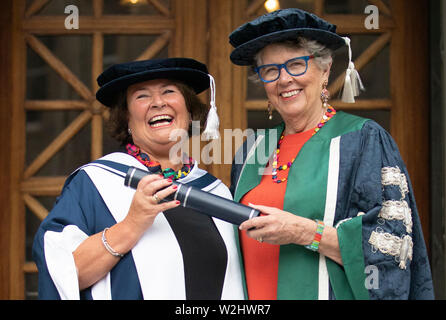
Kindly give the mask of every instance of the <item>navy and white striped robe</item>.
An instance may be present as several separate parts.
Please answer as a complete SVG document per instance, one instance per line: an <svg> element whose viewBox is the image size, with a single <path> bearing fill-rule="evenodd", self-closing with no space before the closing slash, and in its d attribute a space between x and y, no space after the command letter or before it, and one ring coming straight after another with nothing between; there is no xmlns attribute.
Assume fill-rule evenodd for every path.
<svg viewBox="0 0 446 320"><path fill-rule="evenodd" d="M92 286L82 291L79 290L77 272L72 252L87 238L123 220L128 212L135 190L124 186L124 179L120 176L93 165L86 165L71 175L53 209L42 223L35 237L33 249L33 256L39 271L39 298L44 299L167 299L171 300L198 299L244 299L238 255L235 242L233 226L226 222L180 207L158 215L153 224L144 234L132 250L122 258L107 275ZM130 166L147 169L129 154L117 152L105 156L100 160L107 160ZM183 183L199 185L211 176L195 164L189 175L179 181ZM227 198L232 198L228 189L220 180L213 178L211 183L202 187L202 190Z"/></svg>

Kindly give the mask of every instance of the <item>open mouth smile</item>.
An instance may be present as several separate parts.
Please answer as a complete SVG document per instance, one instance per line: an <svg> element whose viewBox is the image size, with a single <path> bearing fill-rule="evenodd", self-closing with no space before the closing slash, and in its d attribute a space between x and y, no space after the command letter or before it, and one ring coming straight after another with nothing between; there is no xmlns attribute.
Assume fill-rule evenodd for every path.
<svg viewBox="0 0 446 320"><path fill-rule="evenodd" d="M293 97L299 94L302 90L303 89L296 89L298 90L294 90L286 92L283 92L279 95L284 98L288 98Z"/></svg>
<svg viewBox="0 0 446 320"><path fill-rule="evenodd" d="M168 115L159 115L152 117L148 122L150 126L150 127L155 128L163 127L171 125L174 119L172 116Z"/></svg>

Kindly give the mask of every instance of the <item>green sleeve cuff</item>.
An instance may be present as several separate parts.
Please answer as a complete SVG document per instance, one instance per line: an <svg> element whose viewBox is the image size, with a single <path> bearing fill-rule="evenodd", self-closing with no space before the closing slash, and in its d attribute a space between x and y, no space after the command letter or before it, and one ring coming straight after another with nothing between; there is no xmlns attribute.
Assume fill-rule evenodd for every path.
<svg viewBox="0 0 446 320"><path fill-rule="evenodd" d="M365 268L363 247L362 226L362 215L351 219L340 224L337 230L339 245L345 273L350 287L353 293L355 299L362 300L369 300L369 293L365 285Z"/></svg>

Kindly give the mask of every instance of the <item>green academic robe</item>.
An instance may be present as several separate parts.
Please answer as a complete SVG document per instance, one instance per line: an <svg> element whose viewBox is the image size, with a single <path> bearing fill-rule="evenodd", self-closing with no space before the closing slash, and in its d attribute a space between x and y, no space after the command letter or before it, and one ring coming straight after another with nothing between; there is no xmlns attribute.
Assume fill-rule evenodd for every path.
<svg viewBox="0 0 446 320"><path fill-rule="evenodd" d="M358 117L339 111L326 125L303 146L289 172L283 210L311 219L323 220L326 226L336 227L343 262L342 266L320 254L294 244L280 246L277 299L406 299L410 298L429 299L433 298L432 280L420 223L407 171L396 146L389 134L373 121ZM284 127L283 123L269 130L260 130L246 141L234 158L231 189L235 201L240 201L245 194L260 183L264 167L275 149ZM410 231L407 227L407 213L405 221L389 214L396 211L403 202L410 210ZM400 172L397 180L388 182L387 170ZM391 252L385 251L388 246L396 249Z"/></svg>

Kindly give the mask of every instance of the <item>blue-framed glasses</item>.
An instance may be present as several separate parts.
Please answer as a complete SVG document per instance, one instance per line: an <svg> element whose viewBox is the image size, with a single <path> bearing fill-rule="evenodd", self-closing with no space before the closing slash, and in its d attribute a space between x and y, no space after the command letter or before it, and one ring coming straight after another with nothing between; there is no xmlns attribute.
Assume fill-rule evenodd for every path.
<svg viewBox="0 0 446 320"><path fill-rule="evenodd" d="M254 68L254 70L259 76L262 81L267 83L276 81L280 76L281 69L283 68L292 76L299 76L305 74L308 68L308 61L314 57L314 55L310 55L308 56L304 56L293 58L287 61L283 64L270 64L264 65Z"/></svg>

